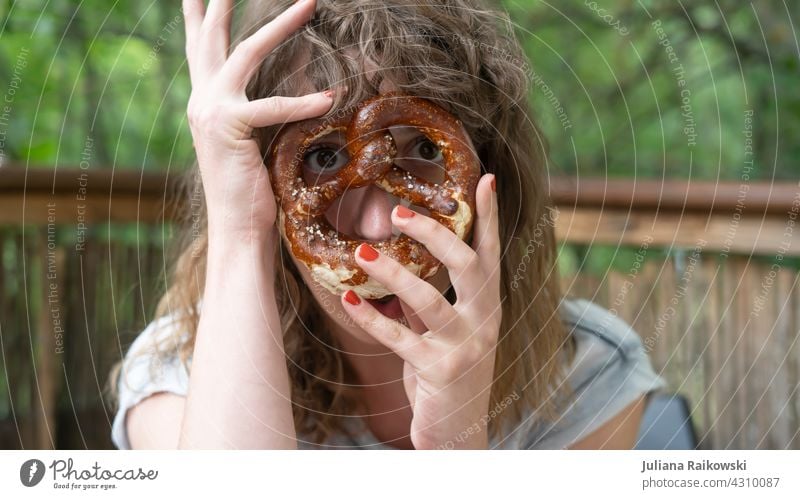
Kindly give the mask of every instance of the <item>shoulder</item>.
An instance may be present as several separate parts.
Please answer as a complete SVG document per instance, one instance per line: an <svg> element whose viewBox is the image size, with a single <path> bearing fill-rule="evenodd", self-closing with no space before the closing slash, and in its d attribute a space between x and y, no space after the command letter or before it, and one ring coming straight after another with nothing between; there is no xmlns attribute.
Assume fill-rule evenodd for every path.
<svg viewBox="0 0 800 499"><path fill-rule="evenodd" d="M615 313L585 299L570 299L562 301L560 310L561 318L576 345L576 353L570 371L571 382L583 382L595 380L599 372L618 364L628 365L643 362L650 363L638 333Z"/></svg>
<svg viewBox="0 0 800 499"><path fill-rule="evenodd" d="M178 329L178 323L171 315L154 320L138 335L128 349L123 361L117 382L118 398L118 407L112 426L112 441L118 449L130 449L125 424L128 411L148 396L161 392L168 392L183 396L187 395L189 380L187 367L181 362L178 352L182 342L186 340L187 335Z"/></svg>
<svg viewBox="0 0 800 499"><path fill-rule="evenodd" d="M566 394L558 402L559 416L557 421L532 428L527 434L526 448L565 448L589 435L645 394L665 387L666 383L653 369L648 355L637 332L613 312L587 300L579 299L564 299L561 305L560 312L562 320L575 344L575 356L565 370Z"/></svg>

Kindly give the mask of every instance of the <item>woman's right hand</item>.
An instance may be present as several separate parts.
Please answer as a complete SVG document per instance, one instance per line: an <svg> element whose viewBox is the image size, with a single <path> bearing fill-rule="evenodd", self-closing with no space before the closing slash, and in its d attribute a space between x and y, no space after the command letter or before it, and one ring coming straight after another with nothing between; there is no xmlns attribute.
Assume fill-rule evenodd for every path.
<svg viewBox="0 0 800 499"><path fill-rule="evenodd" d="M324 114L332 105L332 93L320 92L297 97L271 97L250 101L245 94L245 87L266 56L292 33L310 19L315 9L315 0L300 0L238 45L229 55L232 0L210 0L207 13L202 0L183 0L183 10L186 27L186 51L192 87L187 112L207 204L209 237L211 241L218 237L243 241L271 242L276 216L276 206L269 180L258 145L252 134L254 128L310 118Z"/></svg>

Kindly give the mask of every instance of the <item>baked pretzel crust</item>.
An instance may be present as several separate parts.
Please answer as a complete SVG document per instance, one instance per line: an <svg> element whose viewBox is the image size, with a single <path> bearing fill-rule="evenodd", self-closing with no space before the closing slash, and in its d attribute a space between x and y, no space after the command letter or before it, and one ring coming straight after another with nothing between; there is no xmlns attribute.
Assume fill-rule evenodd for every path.
<svg viewBox="0 0 800 499"><path fill-rule="evenodd" d="M422 244L404 235L381 241L370 241L351 238L337 232L325 218L325 213L332 203L347 190L374 184L397 197L429 210L431 217L463 239L469 236L475 212L475 191L480 172L480 163L458 119L431 101L407 94L391 93L377 96L360 103L352 113L340 117L306 120L285 125L276 137L270 156L270 178L278 204L278 226L282 237L295 258L307 266L314 279L331 293L341 294L350 289L367 299L382 298L390 293L384 286L368 276L355 262L354 252L361 243L367 242L384 254L398 261L414 274L425 279L435 274L441 265ZM439 184L429 182L395 165L396 148L388 127L398 125L415 127L441 150L445 169L443 182ZM303 159L310 146L319 139L335 131L344 131L350 161L329 179L314 185L308 186L303 177Z"/></svg>

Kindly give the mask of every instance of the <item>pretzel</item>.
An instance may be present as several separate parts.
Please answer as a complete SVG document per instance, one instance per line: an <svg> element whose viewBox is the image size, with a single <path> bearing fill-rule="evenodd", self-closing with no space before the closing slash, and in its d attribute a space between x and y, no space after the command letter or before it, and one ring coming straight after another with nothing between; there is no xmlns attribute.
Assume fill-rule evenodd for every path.
<svg viewBox="0 0 800 499"><path fill-rule="evenodd" d="M405 235L381 241L366 241L351 238L337 232L325 218L325 213L334 201L347 190L375 184L387 192L429 210L431 217L463 239L470 234L475 208L475 191L480 171L480 164L458 119L431 101L409 95L391 92L361 102L349 115L325 119L312 119L285 125L276 137L271 153L271 182L278 204L278 227L283 239L296 259L306 265L314 279L330 292L338 295L350 289L367 299L381 298L391 293L386 288L363 271L355 261L354 252L361 243L367 242L384 254L396 260L417 276L425 279L435 274L441 265L422 244ZM395 165L396 148L388 127L397 125L414 126L441 150L445 169L445 178L441 184L431 183ZM344 131L350 160L334 176L315 185L306 185L303 176L304 154L315 141L335 131Z"/></svg>

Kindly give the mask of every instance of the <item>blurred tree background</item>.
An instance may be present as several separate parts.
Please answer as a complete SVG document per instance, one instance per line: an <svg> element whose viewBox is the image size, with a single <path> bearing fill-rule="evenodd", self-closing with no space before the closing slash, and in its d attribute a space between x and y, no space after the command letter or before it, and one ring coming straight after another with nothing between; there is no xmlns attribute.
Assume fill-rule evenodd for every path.
<svg viewBox="0 0 800 499"><path fill-rule="evenodd" d="M798 79L797 2L716 0L712 1L640 0L547 2L532 0L505 0L500 2L510 13L531 62L532 96L551 144L553 173L649 178L739 179L745 158L742 134L745 111L753 111L755 159L751 179L794 179L800 172L796 159L800 151L800 92L795 91ZM185 169L193 154L184 110L190 90L183 51L183 26L179 1L28 0L13 2L5 0L0 8L3 25L0 34L0 79L7 88L21 54L25 60L6 131L5 160L46 168L78 164L88 136L93 140L93 168Z"/></svg>
<svg viewBox="0 0 800 499"><path fill-rule="evenodd" d="M504 2L517 26L534 69L563 105L573 127L565 131L540 83L533 91L552 144L555 171L577 175L656 178L726 179L739 180L746 160L743 134L746 112L753 111L754 164L750 179L794 179L800 176L798 165L800 118L800 92L796 91L800 50L796 36L799 2L715 0L645 0L534 2L508 0Z"/></svg>

